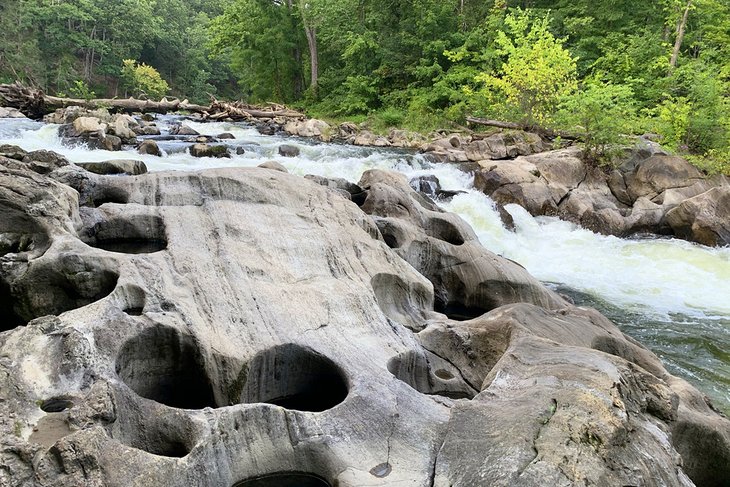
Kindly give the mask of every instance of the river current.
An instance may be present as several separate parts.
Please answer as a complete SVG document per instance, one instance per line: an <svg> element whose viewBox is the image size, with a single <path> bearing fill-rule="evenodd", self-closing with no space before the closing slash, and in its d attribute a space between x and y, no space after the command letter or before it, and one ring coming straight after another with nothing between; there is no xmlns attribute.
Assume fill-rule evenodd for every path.
<svg viewBox="0 0 730 487"><path fill-rule="evenodd" d="M710 248L675 239L657 238L622 239L598 235L556 218L533 217L520 207L512 204L507 207L515 222L515 231L505 229L491 199L472 188L472 176L449 164L433 164L420 156L402 151L320 143L296 138L260 135L255 129L244 124L185 122L203 135L234 134L237 138L226 142L243 148L246 153L227 159L194 158L185 150L186 144L174 141L159 142L164 157L140 155L133 151L112 152L62 146L55 126L26 120L0 119L0 144L16 144L27 150L47 149L61 153L75 163L127 158L143 160L150 171L179 170L197 170L215 167L254 167L268 160L277 160L295 175L315 174L327 177L338 177L357 182L364 171L376 168L396 170L411 178L422 175L437 175L444 189L465 191L447 202L438 202L444 209L457 213L471 225L486 248L520 263L539 279L560 292L571 296L576 304L595 307L611 319L627 334L636 338L660 357L671 373L685 378L710 397L718 408L730 415L730 248ZM299 146L299 157L290 158L278 156L278 147L283 143ZM176 117L159 118L158 125L164 133Z"/></svg>

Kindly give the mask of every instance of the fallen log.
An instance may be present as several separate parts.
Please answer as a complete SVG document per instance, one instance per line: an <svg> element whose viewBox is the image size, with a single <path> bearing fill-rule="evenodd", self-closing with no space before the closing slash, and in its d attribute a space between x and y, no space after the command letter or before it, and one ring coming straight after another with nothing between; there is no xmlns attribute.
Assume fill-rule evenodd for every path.
<svg viewBox="0 0 730 487"><path fill-rule="evenodd" d="M563 139L576 140L582 140L586 137L582 134L571 132L550 129L533 125L524 124L495 120L486 119L474 117L467 117L467 122L479 125L488 126L512 130L519 130L536 133L541 136L551 139L559 137Z"/></svg>
<svg viewBox="0 0 730 487"><path fill-rule="evenodd" d="M66 108L72 106L79 106L89 109L105 108L112 112L166 113L180 111L184 111L201 114L204 119L220 119L231 118L235 120L245 120L280 117L287 118L305 118L304 114L282 107L274 109L266 109L237 102L223 102L214 99L209 107L190 103L186 100L170 99L164 98L159 101L129 98L125 99L112 98L92 99L80 99L56 97L44 94L42 90L30 88L16 82L12 84L0 84L0 105L19 109L23 114L31 118L39 118L60 108Z"/></svg>

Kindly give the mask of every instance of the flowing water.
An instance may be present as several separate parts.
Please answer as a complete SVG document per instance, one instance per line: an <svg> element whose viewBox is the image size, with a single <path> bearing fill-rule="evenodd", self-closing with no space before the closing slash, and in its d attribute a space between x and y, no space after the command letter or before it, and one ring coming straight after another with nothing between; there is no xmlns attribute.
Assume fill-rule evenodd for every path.
<svg viewBox="0 0 730 487"><path fill-rule="evenodd" d="M261 135L254 129L243 124L185 122L203 135L215 135L229 131L237 138L226 143L244 148L245 153L228 159L194 158L186 150L187 145L177 141L159 142L164 157L142 156L133 151L113 152L64 147L57 136L57 127L36 122L0 119L0 143L16 144L27 150L48 149L61 153L75 163L127 158L144 160L150 171L173 170L197 170L214 167L256 166L267 160L277 160L295 175L315 174L328 177L339 177L357 182L364 171L375 168L397 170L410 177L435 174L445 189L466 191L447 202L439 202L445 209L459 214L472 226L485 247L522 264L535 276L563 294L570 295L577 304L595 307L612 319L624 332L636 338L661 357L671 373L684 377L713 399L717 407L730 414L730 248L710 248L674 239L622 239L598 235L555 218L533 217L516 204L507 207L515 222L515 231L509 231L503 226L492 201L472 188L472 177L453 165L428 163L422 156L402 151L317 143L301 139ZM299 146L301 152L298 157L286 158L278 155L278 147L283 143ZM164 116L157 121L164 134L176 117Z"/></svg>

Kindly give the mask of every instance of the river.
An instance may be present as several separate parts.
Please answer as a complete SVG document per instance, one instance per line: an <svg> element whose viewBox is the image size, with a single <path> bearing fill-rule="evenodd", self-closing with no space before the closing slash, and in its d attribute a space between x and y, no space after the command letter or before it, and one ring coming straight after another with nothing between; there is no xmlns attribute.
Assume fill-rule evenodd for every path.
<svg viewBox="0 0 730 487"><path fill-rule="evenodd" d="M445 189L466 191L447 202L439 202L444 209L457 213L471 225L486 248L518 262L546 284L572 297L576 304L595 307L609 317L626 333L637 339L659 356L671 372L688 380L710 397L718 408L730 415L730 248L710 248L675 239L657 238L622 239L598 235L556 218L533 217L516 204L507 207L515 222L515 231L504 228L490 198L472 189L472 177L450 164L432 164L420 156L401 151L319 143L307 140L263 135L245 124L185 122L203 135L215 135L228 131L237 137L229 143L244 148L245 153L228 159L193 158L185 150L186 145L173 141L159 142L165 157L142 156L133 151L113 152L63 147L54 126L26 120L0 119L0 144L16 144L27 150L48 149L61 153L74 163L126 158L142 159L151 171L176 170L197 170L215 167L255 166L267 160L277 160L292 173L339 177L357 182L364 171L375 168L396 170L410 177L431 174L436 175ZM279 157L277 148L283 143L299 146L301 153L297 158ZM157 121L164 133L175 117L165 116Z"/></svg>

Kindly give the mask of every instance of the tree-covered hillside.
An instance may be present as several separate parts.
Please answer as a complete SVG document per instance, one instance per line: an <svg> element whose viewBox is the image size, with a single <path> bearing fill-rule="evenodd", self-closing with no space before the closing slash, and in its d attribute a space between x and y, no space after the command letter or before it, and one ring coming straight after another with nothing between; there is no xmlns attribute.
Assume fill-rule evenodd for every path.
<svg viewBox="0 0 730 487"><path fill-rule="evenodd" d="M167 87L150 78L157 69L172 93L200 101L213 92L216 96L297 104L320 116L371 120L375 126L403 125L418 129L464 123L468 114L587 133L589 145L598 152L618 134L654 132L673 150L704 157L704 163L727 171L730 148L730 0L660 0L649 2L566 0L551 1L453 0L210 0L4 0L1 9L0 77L6 80L21 78L52 92L92 92L123 96L130 91L157 94ZM122 72L124 59L146 69L139 79Z"/></svg>

